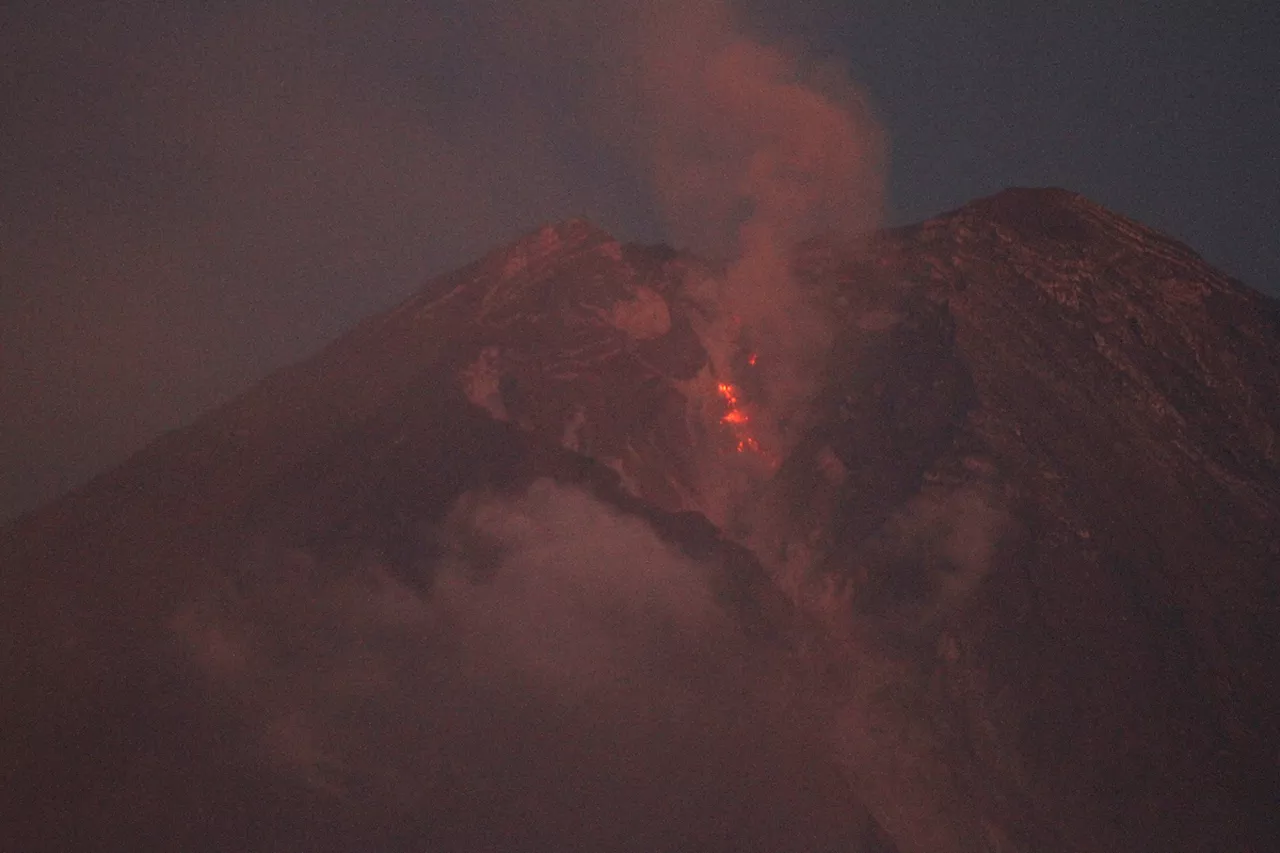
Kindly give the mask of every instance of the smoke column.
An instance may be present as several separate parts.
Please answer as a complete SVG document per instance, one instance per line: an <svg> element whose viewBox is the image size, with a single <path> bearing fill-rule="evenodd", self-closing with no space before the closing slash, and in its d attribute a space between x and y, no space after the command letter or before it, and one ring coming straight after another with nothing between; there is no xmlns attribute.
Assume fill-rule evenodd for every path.
<svg viewBox="0 0 1280 853"><path fill-rule="evenodd" d="M884 138L857 89L836 68L807 66L798 56L760 43L738 31L726 4L713 0L694 5L652 2L638 24L636 65L631 70L640 130L630 150L647 175L671 240L728 262L719 298L727 338L735 337L739 328L749 337L762 369L764 403L775 427L813 394L814 376L831 342L832 331L823 311L799 288L789 268L791 252L800 240L822 233L850 238L867 233L879 223L882 203ZM712 345L718 374L731 376L728 352Z"/></svg>

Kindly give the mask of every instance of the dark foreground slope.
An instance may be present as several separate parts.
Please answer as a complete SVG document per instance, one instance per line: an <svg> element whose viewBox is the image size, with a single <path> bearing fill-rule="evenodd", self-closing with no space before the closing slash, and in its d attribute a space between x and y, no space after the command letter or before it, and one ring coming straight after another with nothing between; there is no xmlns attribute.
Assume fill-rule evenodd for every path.
<svg viewBox="0 0 1280 853"><path fill-rule="evenodd" d="M717 383L764 387L739 340L723 340L713 268L664 249L622 245L582 221L549 228L425 288L424 292L49 508L23 518L3 535L4 814L22 849L526 849L1267 850L1275 845L1280 649L1280 310L1167 239L1063 191L1009 191L853 250L815 241L798 252L795 275L838 330L819 391L792 440L768 463L737 452Z"/></svg>

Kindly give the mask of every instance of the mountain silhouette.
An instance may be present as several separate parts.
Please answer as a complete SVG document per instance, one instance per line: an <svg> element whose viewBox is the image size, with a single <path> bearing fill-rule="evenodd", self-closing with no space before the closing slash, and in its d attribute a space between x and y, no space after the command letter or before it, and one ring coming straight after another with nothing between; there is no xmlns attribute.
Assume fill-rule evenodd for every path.
<svg viewBox="0 0 1280 853"><path fill-rule="evenodd" d="M3 574L3 816L15 850L854 850L881 851L1272 850L1280 759L1280 305L1211 268L1186 246L1064 190L1011 189L927 221L853 242L817 236L794 249L788 300L772 315L738 317L725 293L726 267L667 247L624 244L583 219L545 227L423 288L323 349L0 533Z"/></svg>

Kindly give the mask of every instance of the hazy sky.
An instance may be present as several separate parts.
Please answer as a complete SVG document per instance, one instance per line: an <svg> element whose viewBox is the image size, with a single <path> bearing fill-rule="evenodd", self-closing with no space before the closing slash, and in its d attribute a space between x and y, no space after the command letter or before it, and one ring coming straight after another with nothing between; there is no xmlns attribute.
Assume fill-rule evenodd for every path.
<svg viewBox="0 0 1280 853"><path fill-rule="evenodd" d="M397 301L425 280L545 221L585 214L626 240L676 239L650 178L621 140L650 129L616 86L646 42L634 34L654 21L679 36L681 10L716 6L715 2L406 2L49 2L0 6L0 519L46 499L242 389L256 377L311 352L362 317ZM1271 2L1201 3L1009 3L753 0L737 4L737 27L757 41L805 55L812 67L841 68L866 93L888 141L887 221L911 222L1016 184L1065 186L1182 239L1224 270L1269 293L1280 294L1280 180L1274 141L1280 126L1280 14Z"/></svg>

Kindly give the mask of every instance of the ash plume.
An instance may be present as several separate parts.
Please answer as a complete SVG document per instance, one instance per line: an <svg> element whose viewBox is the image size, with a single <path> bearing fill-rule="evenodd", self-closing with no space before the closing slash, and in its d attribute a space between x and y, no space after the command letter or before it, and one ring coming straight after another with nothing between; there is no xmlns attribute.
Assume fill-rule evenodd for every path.
<svg viewBox="0 0 1280 853"><path fill-rule="evenodd" d="M637 51L628 82L634 88L640 130L631 137L630 153L646 173L670 238L727 263L717 297L719 321L708 342L720 377L733 377L734 348L749 344L763 379L757 404L768 412L764 426L777 444L787 417L812 396L815 376L833 337L830 319L792 276L790 254L797 242L820 233L850 238L868 233L878 224L882 206L884 138L863 95L837 68L808 64L802 56L760 42L740 32L726 3L710 0L692 5L653 2L637 28Z"/></svg>
<svg viewBox="0 0 1280 853"><path fill-rule="evenodd" d="M754 404L763 410L760 429L773 432L813 394L813 377L832 341L831 319L791 274L791 252L800 241L819 234L855 240L881 223L887 141L867 97L839 66L808 57L794 44L781 45L748 30L726 0L650 0L635 4L552 0L533 14L521 9L499 17L517 55L533 69L553 79L578 76L576 108L592 136L632 168L667 241L717 264L719 275L696 295L712 316L700 334L722 381L736 381L734 363L745 347L756 353L760 384ZM778 449L792 436L790 431L764 438ZM574 59L548 59L568 52Z"/></svg>

